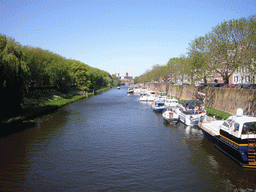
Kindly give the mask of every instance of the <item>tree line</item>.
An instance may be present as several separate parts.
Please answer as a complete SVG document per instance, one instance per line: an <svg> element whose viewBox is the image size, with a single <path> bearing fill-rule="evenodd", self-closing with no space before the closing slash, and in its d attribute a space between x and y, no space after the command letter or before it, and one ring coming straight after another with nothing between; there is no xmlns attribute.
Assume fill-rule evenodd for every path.
<svg viewBox="0 0 256 192"><path fill-rule="evenodd" d="M162 66L158 65L154 65L151 70L147 70L144 74L135 78L135 82L148 82L169 79L174 82L187 80L192 83L203 80L206 84L209 79L213 81L212 76L213 72L220 74L226 84L229 84L229 78L237 69L241 68L251 74L254 79L251 81L255 82L256 58L256 14L247 18L234 19L222 22L214 27L204 36L198 37L191 41L187 49L188 52L180 57L170 58L167 64Z"/></svg>
<svg viewBox="0 0 256 192"><path fill-rule="evenodd" d="M10 38L3 34L0 34L0 86L1 108L4 111L12 110L21 111L21 104L23 100L24 94L27 90L27 86L32 80L41 86L47 85L48 86L57 86L60 92L67 93L71 86L76 86L77 90L86 91L96 90L105 87L109 87L116 86L120 83L118 78L114 75L111 75L107 72L90 66L77 60L68 59L44 49L27 46L22 46L12 38Z"/></svg>

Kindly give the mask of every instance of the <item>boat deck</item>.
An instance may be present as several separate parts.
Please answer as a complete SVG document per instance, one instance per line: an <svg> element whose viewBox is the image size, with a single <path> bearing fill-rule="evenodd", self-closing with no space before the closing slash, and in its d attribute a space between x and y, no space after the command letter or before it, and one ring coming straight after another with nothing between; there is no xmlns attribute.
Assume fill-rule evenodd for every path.
<svg viewBox="0 0 256 192"><path fill-rule="evenodd" d="M211 122L204 122L200 123L200 127L208 133L212 135L213 136L219 136L219 132L220 128L218 127L224 122L217 121L213 121Z"/></svg>

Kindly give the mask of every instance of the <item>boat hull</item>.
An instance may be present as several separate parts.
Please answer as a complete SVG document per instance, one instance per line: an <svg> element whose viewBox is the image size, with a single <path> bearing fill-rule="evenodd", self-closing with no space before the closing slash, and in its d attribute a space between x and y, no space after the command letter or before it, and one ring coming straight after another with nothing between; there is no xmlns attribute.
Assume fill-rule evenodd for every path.
<svg viewBox="0 0 256 192"><path fill-rule="evenodd" d="M167 109L167 107L152 107L153 111L160 113Z"/></svg>
<svg viewBox="0 0 256 192"><path fill-rule="evenodd" d="M251 168L256 168L255 150L255 146L253 150L254 151L252 155L254 157L250 157L250 153L249 140L247 139L234 139L232 135L230 135L224 131L221 130L220 135L216 143L215 144L216 147L223 152L228 156L238 163L244 167ZM251 139L254 143L255 143L255 139Z"/></svg>
<svg viewBox="0 0 256 192"><path fill-rule="evenodd" d="M208 130L206 126L202 123L198 126L202 128L201 129L204 135L204 137L213 142L214 146L217 148L236 162L240 164L242 166L248 168L256 168L255 149L252 149L255 151L252 153L250 158L250 149L248 144L249 140L247 139L239 139L222 130L220 130L220 134L218 135L214 134L213 132ZM251 138L252 142L256 143L256 139L252 139Z"/></svg>
<svg viewBox="0 0 256 192"><path fill-rule="evenodd" d="M188 115L181 113L180 116L180 121L185 124L189 126L193 126L197 125L201 122L202 122L205 117L202 115Z"/></svg>
<svg viewBox="0 0 256 192"><path fill-rule="evenodd" d="M169 123L170 124L174 123L178 123L179 119L180 118L163 118L165 122Z"/></svg>
<svg viewBox="0 0 256 192"><path fill-rule="evenodd" d="M218 138L218 136L214 136L209 133L206 131L202 129L201 129L203 133L204 137L215 144L217 142Z"/></svg>

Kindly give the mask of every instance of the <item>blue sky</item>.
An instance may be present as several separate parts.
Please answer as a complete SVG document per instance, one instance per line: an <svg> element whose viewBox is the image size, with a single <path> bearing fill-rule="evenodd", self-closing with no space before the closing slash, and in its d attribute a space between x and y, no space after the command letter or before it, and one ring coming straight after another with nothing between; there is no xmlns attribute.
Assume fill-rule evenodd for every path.
<svg viewBox="0 0 256 192"><path fill-rule="evenodd" d="M202 36L211 31L211 28L224 21L246 17L256 14L256 0L125 0L24 0L0 0L0 33L1 33L13 38L22 45L28 45L34 47L38 47L58 54L66 58L78 60L89 65L106 71L110 73L119 73L124 76L127 71L132 76L138 76L151 69L154 64L166 65L170 58L179 57L187 52L188 44L196 38Z"/></svg>

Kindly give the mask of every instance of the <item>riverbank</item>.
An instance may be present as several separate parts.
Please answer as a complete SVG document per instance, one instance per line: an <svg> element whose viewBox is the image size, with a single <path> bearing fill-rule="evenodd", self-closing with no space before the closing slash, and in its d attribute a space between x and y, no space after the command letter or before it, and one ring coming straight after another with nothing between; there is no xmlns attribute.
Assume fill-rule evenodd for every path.
<svg viewBox="0 0 256 192"><path fill-rule="evenodd" d="M214 87L208 87L210 86L202 87L196 87L192 85L173 85L165 83L148 83L145 85L148 89L165 92L170 95L173 96L188 100L192 99L194 97L203 99L206 106L210 108L216 109L220 111L226 112L235 116L237 108L243 108L244 114L248 115L252 115L256 114L256 89L240 89L236 88Z"/></svg>
<svg viewBox="0 0 256 192"><path fill-rule="evenodd" d="M110 89L109 87L106 87L95 91L82 94L77 91L72 90L70 93L64 94L58 93L54 95L50 95L47 97L43 99L37 98L39 99L31 98L24 98L25 102L22 107L22 112L19 114L15 115L5 118L1 119L0 123L1 131L0 136L8 135L8 134L17 132L22 130L34 124L34 121L31 119L34 119L43 115L53 112L66 105L79 100L91 97L91 96L99 94Z"/></svg>
<svg viewBox="0 0 256 192"><path fill-rule="evenodd" d="M207 111L207 119L208 121L212 121L213 117L215 117L217 119L226 119L231 116L232 116L232 114L227 112L226 112L216 109L213 108L208 106L205 106L205 110ZM179 102L183 104L186 100L187 102L187 100L179 98L176 98L180 101Z"/></svg>

